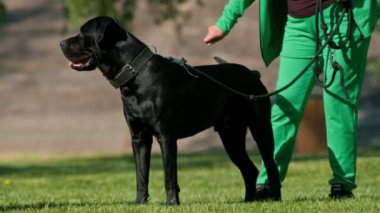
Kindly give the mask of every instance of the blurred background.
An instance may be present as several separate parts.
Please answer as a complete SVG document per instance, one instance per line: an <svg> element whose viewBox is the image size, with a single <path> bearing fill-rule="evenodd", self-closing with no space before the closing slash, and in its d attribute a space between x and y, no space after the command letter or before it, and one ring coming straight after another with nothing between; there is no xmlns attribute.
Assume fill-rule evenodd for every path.
<svg viewBox="0 0 380 213"><path fill-rule="evenodd" d="M215 63L212 57L219 56L231 62L240 63L261 72L264 83L270 91L274 90L277 75L278 61L274 62L269 68L265 67L260 56L258 29L258 2L248 9L228 37L218 44L207 46L202 43L208 26L215 23L227 1L213 0L101 0L97 1L83 0L0 0L0 153L19 152L131 152L129 134L122 111L119 91L115 90L103 77L99 71L89 72L76 72L70 69L59 47L59 42L65 38L76 34L79 28L88 18L98 15L110 15L120 20L123 26L147 44L154 45L160 55L184 58L192 65ZM363 90L359 116L359 147L380 147L380 32L376 32L373 37L368 59L368 69ZM320 89L316 88L308 104L297 139L297 152L304 153L326 150L325 131L321 95ZM213 128L189 138L179 140L179 152L201 152L223 149ZM249 149L256 149L251 137L247 136ZM153 151L158 151L158 147L155 143Z"/></svg>

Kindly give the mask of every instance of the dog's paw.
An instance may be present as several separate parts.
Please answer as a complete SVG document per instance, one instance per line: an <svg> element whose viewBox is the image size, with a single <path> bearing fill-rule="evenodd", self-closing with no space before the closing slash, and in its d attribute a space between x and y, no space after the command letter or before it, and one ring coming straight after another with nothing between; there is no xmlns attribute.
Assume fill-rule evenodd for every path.
<svg viewBox="0 0 380 213"><path fill-rule="evenodd" d="M170 199L168 200L167 200L166 204L172 206L180 205L180 203L179 199Z"/></svg>
<svg viewBox="0 0 380 213"><path fill-rule="evenodd" d="M259 185L258 187L257 185L257 190L255 195L254 198L255 201L281 201L281 191L278 187L278 189L273 189L271 188L267 185Z"/></svg>
<svg viewBox="0 0 380 213"><path fill-rule="evenodd" d="M255 201L255 196L246 196L244 200L244 202L251 202Z"/></svg>
<svg viewBox="0 0 380 213"><path fill-rule="evenodd" d="M166 204L172 206L179 205L180 203L180 201L178 193L174 193L176 194L172 194L167 196L167 200Z"/></svg>
<svg viewBox="0 0 380 213"><path fill-rule="evenodd" d="M135 201L136 204L145 204L149 201L148 200L149 195L142 195L140 196L138 195Z"/></svg>

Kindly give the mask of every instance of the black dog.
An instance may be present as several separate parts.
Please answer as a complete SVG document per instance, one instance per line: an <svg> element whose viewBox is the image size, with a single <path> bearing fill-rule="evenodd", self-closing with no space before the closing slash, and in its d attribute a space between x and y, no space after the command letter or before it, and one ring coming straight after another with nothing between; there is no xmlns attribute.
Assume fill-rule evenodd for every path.
<svg viewBox="0 0 380 213"><path fill-rule="evenodd" d="M219 133L226 151L233 162L240 170L244 180L246 192L245 201L255 201L255 187L258 171L246 153L245 140L247 128L249 128L257 144L268 173L271 191L271 199L277 200L281 199L279 174L273 158L274 142L270 118L270 98L261 99L257 101L249 101L233 94L207 79L197 75L191 70L199 70L235 89L245 93L260 95L268 93L258 75L241 65L235 64L224 64L201 66L193 68L176 63L172 60L151 52L145 44L119 26L114 19L107 17L97 17L90 20L82 26L78 35L65 40L60 43L63 52L70 62L72 68L79 71L85 70L90 71L98 67L115 88L120 88L123 104L124 112L131 134L137 174L137 203L146 203L148 198L148 186L152 137L155 136L160 146L163 158L167 204L179 204L179 188L177 178L177 139L191 136L212 126Z"/></svg>

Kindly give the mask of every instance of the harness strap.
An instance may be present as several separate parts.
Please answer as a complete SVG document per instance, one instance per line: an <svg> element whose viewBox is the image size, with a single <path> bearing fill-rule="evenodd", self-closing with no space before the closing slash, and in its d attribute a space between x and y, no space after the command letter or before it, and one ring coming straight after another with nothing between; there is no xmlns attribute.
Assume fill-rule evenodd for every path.
<svg viewBox="0 0 380 213"><path fill-rule="evenodd" d="M109 81L115 89L119 88L120 87L136 76L142 68L151 58L154 54L149 48L145 47L143 51L141 51L139 55L129 63L125 64L119 71L119 72L115 77L114 79L110 80Z"/></svg>

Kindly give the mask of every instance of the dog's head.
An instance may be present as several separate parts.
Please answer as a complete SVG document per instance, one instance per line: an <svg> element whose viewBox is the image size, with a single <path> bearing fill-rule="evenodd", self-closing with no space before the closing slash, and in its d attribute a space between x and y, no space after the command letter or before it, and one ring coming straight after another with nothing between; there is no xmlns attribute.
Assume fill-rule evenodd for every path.
<svg viewBox="0 0 380 213"><path fill-rule="evenodd" d="M88 20L85 24L81 26L79 34L62 41L60 44L62 50L65 56L70 62L70 67L78 71L90 71L95 69L105 63L110 64L116 64L112 61L107 62L107 60L114 60L119 57L113 56L118 53L116 49L116 45L119 41L123 41L127 39L127 33L113 18L102 16Z"/></svg>

